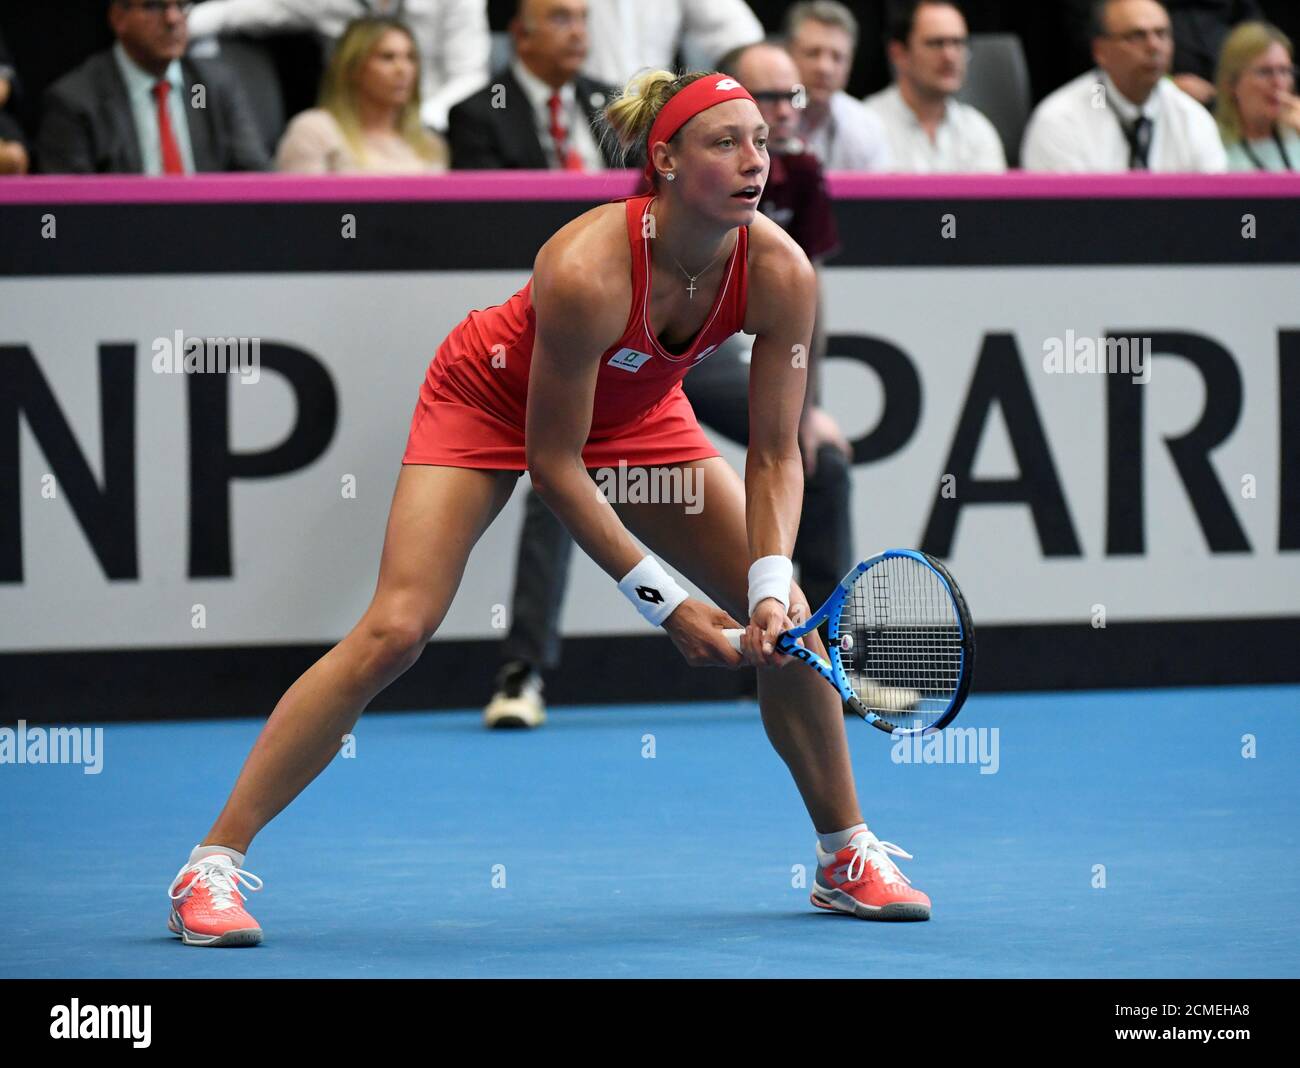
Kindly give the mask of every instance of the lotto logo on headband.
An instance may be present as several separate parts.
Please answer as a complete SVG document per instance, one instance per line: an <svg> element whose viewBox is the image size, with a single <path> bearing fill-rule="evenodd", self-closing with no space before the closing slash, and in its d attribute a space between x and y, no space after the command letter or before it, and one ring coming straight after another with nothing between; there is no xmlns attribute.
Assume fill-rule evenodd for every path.
<svg viewBox="0 0 1300 1068"><path fill-rule="evenodd" d="M740 84L735 79L726 77L719 80L715 85L715 90L724 91L741 88Z"/></svg>

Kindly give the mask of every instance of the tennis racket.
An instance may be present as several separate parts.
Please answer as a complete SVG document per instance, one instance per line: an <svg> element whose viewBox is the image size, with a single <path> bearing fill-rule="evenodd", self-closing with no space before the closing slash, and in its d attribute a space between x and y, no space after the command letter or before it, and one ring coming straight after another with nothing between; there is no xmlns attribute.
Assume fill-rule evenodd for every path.
<svg viewBox="0 0 1300 1068"><path fill-rule="evenodd" d="M943 728L957 716L971 688L975 656L974 631L965 600L953 577L937 559L915 550L889 549L858 564L841 581L827 601L806 622L779 635L776 649L801 661L835 687L852 711L886 733L930 734ZM828 662L798 642L801 637L813 631L823 621L828 621ZM742 629L727 629L723 634L739 652Z"/></svg>

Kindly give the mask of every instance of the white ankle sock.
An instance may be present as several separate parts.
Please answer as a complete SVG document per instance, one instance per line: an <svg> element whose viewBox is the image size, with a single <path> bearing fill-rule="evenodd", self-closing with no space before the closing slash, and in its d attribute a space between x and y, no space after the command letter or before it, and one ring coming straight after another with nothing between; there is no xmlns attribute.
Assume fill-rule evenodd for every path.
<svg viewBox="0 0 1300 1068"><path fill-rule="evenodd" d="M823 834L819 832L818 837L821 847L826 853L835 853L847 846L855 834L868 829L867 824L860 823L844 830Z"/></svg>
<svg viewBox="0 0 1300 1068"><path fill-rule="evenodd" d="M216 854L223 854L229 856L237 867L242 868L245 861L245 854L239 852L230 848L218 845L196 845L191 854L188 863L192 864L202 858Z"/></svg>

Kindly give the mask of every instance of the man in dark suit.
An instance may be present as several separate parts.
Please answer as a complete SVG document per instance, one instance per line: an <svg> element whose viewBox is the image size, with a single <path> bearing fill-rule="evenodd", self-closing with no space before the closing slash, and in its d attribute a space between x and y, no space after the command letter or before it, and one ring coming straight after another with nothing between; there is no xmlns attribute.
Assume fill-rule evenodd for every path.
<svg viewBox="0 0 1300 1068"><path fill-rule="evenodd" d="M614 145L603 145L594 124L615 88L578 74L587 54L587 0L520 0L509 26L516 56L507 67L493 73L490 85L452 107L449 118L449 137L453 169L550 169L595 170L619 166Z"/></svg>
<svg viewBox="0 0 1300 1068"><path fill-rule="evenodd" d="M37 146L37 164L45 173L114 173L181 174L208 171L265 170L269 162L248 105L234 77L217 63L182 58L188 41L186 13L192 5L171 0L111 0L107 15L117 43L112 49L95 55L48 88Z"/></svg>

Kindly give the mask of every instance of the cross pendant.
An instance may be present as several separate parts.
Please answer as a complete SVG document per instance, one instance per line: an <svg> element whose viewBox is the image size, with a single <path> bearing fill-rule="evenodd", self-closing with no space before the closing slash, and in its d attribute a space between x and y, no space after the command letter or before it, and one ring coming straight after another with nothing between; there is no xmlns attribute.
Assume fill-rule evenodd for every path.
<svg viewBox="0 0 1300 1068"><path fill-rule="evenodd" d="M689 280L688 291L689 298L693 300L693 295L696 288L693 277Z"/></svg>

